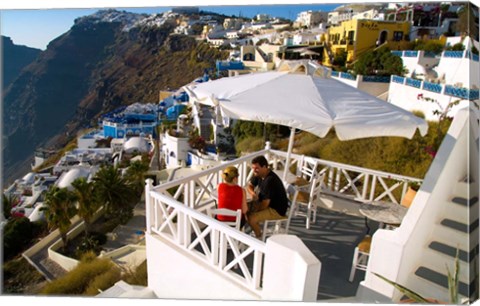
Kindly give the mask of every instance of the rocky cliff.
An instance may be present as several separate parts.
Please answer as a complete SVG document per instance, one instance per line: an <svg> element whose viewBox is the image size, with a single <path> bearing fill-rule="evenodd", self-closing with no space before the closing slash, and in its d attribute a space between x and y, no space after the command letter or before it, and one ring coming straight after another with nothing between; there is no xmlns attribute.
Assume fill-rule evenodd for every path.
<svg viewBox="0 0 480 306"><path fill-rule="evenodd" d="M41 52L42 50L14 44L10 37L3 36L1 37L2 57L2 76L3 80L2 84L4 89L8 87L18 76L23 68L24 68L34 61Z"/></svg>
<svg viewBox="0 0 480 306"><path fill-rule="evenodd" d="M180 16L165 13L151 16L108 10L77 19L71 29L51 42L35 61L25 68L14 82L3 92L3 167L2 176L7 184L27 171L35 149L40 147L59 149L81 129L95 124L100 114L111 110L119 106L140 102L157 103L159 90L179 88L197 77L201 76L206 68L213 68L217 59L225 58L226 54L188 36L171 34Z"/></svg>

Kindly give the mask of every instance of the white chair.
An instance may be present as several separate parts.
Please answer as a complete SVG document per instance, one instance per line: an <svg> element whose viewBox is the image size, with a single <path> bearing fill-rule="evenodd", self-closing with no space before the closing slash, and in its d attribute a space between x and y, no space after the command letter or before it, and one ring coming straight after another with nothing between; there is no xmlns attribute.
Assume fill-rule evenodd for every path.
<svg viewBox="0 0 480 306"><path fill-rule="evenodd" d="M311 223L315 223L316 219L318 198L321 192L322 186L323 186L324 174L319 175L315 173L312 173L312 177L310 182L306 185L298 187L299 193L297 199L297 208L294 216L302 216L306 218L306 228L309 229Z"/></svg>
<svg viewBox="0 0 480 306"><path fill-rule="evenodd" d="M209 210L209 213L212 218L219 215L226 216L233 216L235 217L235 221L227 221L217 220L236 229L240 231L241 230L241 226L242 212L240 208L235 211L225 208L215 208ZM243 251L246 247L245 245L238 241L236 245L239 251ZM231 250L233 248L229 245L227 245L227 249ZM238 264L237 264L233 267L238 268ZM226 265L224 261L222 266ZM227 258L222 259L225 261L226 259Z"/></svg>
<svg viewBox="0 0 480 306"><path fill-rule="evenodd" d="M296 201L298 194L298 189L290 185L287 189L287 193L290 199L290 205L287 212L287 217L282 219L272 220L265 220L263 223L262 237L262 241L266 241L266 238L278 234L288 234L288 232L291 220L296 207Z"/></svg>
<svg viewBox="0 0 480 306"><path fill-rule="evenodd" d="M317 161L311 162L304 160L302 160L301 166L297 175L303 179L309 182L311 182L314 176L318 171L317 170L318 165Z"/></svg>
<svg viewBox="0 0 480 306"><path fill-rule="evenodd" d="M242 213L241 209L237 209L236 211L225 208L217 208L213 209L210 209L209 212L210 216L213 217L220 215L225 216L230 216L235 217L235 221L227 221L217 220L228 225L237 229L238 230L240 230L241 225Z"/></svg>
<svg viewBox="0 0 480 306"><path fill-rule="evenodd" d="M367 269L368 261L370 250L371 241L372 237L370 235L366 235L358 245L356 246L353 257L351 270L349 280L349 282L352 282L354 278L356 269L357 270L366 271Z"/></svg>

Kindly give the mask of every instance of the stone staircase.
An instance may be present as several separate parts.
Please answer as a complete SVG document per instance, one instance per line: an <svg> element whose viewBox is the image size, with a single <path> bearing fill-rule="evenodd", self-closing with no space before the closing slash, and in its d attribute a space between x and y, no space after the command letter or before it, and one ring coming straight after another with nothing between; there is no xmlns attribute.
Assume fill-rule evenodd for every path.
<svg viewBox="0 0 480 306"><path fill-rule="evenodd" d="M448 296L448 276L447 267L453 275L455 258L458 250L459 264L459 285L458 290L460 297L460 302L462 298L470 298L475 299L476 289L478 285L478 253L479 249L478 232L478 196L470 197L470 191L475 189L475 182L467 179L457 182L455 193L431 229L431 239L427 244L427 248L422 254L420 264L416 270L411 284L413 288L422 288L422 295L426 297Z"/></svg>

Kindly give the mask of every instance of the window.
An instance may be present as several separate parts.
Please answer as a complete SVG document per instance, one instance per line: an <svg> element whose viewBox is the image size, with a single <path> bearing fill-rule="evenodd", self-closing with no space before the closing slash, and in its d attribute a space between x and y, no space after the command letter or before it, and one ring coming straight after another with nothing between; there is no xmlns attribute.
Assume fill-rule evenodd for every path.
<svg viewBox="0 0 480 306"><path fill-rule="evenodd" d="M348 40L349 44L352 44L354 40L354 36L355 32L353 31L349 31L348 34Z"/></svg>
<svg viewBox="0 0 480 306"><path fill-rule="evenodd" d="M403 32L397 31L395 31L394 34L393 40L396 41L401 41L403 38Z"/></svg>

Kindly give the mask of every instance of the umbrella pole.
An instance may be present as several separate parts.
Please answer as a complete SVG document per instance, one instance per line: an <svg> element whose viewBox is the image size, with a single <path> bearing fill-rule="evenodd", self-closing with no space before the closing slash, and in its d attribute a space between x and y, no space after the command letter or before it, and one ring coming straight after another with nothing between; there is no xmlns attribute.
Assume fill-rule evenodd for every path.
<svg viewBox="0 0 480 306"><path fill-rule="evenodd" d="M286 181L287 171L289 171L289 167L291 156L291 152L292 154L294 140L295 132L296 129L293 127L292 126L291 131L288 147L286 160L283 175L283 181Z"/></svg>

